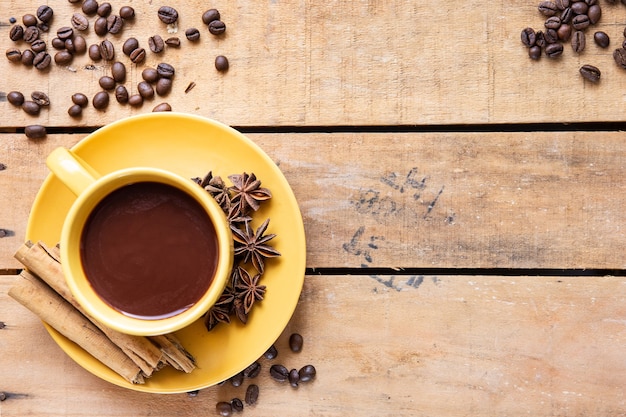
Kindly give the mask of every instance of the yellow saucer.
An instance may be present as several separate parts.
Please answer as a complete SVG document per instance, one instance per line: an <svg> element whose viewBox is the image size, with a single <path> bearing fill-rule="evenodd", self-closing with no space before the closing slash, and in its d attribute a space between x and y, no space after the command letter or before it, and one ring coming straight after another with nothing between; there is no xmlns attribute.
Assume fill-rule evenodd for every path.
<svg viewBox="0 0 626 417"><path fill-rule="evenodd" d="M277 166L257 145L232 128L211 120L186 114L168 112L146 114L117 121L98 130L71 148L101 174L119 169L134 166L148 166L166 169L188 178L203 177L209 170L227 180L226 176L253 171L262 182L262 186L270 189L274 196L255 213L252 226L256 227L269 217L270 223L266 233L278 235L270 242L283 256L267 260L262 282L267 288L264 300L255 305L245 326L234 317L230 325L220 324L207 333L201 319L176 333L181 342L196 359L198 368L188 375L168 367L157 372L142 385L130 384L76 345L46 325L47 330L59 346L76 362L91 373L116 385L139 391L158 393L180 393L205 388L218 383L239 372L262 355L284 330L296 307L304 281L306 246L302 217L295 197L287 181ZM32 207L25 239L55 245L59 241L63 221L75 197L64 185L50 174L44 181Z"/></svg>

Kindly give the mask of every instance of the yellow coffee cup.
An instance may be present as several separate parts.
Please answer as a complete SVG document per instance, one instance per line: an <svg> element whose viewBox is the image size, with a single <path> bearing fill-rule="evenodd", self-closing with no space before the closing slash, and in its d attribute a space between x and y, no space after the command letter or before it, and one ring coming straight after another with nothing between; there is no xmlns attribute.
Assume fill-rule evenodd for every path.
<svg viewBox="0 0 626 417"><path fill-rule="evenodd" d="M172 332L187 326L200 317L218 300L230 276L233 260L233 240L227 220L221 208L209 194L191 180L162 169L147 167L130 167L101 175L77 155L67 148L56 148L45 161L53 174L77 196L68 213L62 228L60 243L62 266L68 286L76 300L92 318L112 329L132 335L157 335Z"/></svg>

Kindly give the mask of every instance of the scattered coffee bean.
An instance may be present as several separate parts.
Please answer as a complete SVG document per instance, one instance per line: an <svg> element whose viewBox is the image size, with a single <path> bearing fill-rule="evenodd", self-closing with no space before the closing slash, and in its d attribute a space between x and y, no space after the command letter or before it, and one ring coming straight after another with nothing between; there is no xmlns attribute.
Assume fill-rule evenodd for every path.
<svg viewBox="0 0 626 417"><path fill-rule="evenodd" d="M47 131L45 127L41 125L30 125L25 127L25 134L27 138L32 139L41 139L46 137L47 135Z"/></svg>
<svg viewBox="0 0 626 417"><path fill-rule="evenodd" d="M40 30L35 26L29 26L24 30L23 39L26 43L31 43L38 39L40 35Z"/></svg>
<svg viewBox="0 0 626 417"><path fill-rule="evenodd" d="M575 16L572 20L572 25L574 29L579 30L583 30L590 26L590 21L588 16L583 14L582 14Z"/></svg>
<svg viewBox="0 0 626 417"><path fill-rule="evenodd" d="M557 36L559 40L564 41L564 42L569 40L571 36L572 30L571 26L567 24L562 24L557 30Z"/></svg>
<svg viewBox="0 0 626 417"><path fill-rule="evenodd" d="M39 32L48 32L50 29L50 27L48 23L44 22L40 22L37 24L37 28L41 31Z"/></svg>
<svg viewBox="0 0 626 417"><path fill-rule="evenodd" d="M557 13L558 9L558 8L554 2L550 1L543 1L539 4L538 9L540 13L546 16L553 16Z"/></svg>
<svg viewBox="0 0 626 417"><path fill-rule="evenodd" d="M264 354L263 356L267 359L270 360L275 359L278 355L278 351L275 346L276 345L272 345Z"/></svg>
<svg viewBox="0 0 626 417"><path fill-rule="evenodd" d="M12 91L7 94L7 101L11 104L15 106L20 106L24 103L25 99L23 94L20 92L16 91Z"/></svg>
<svg viewBox="0 0 626 417"><path fill-rule="evenodd" d="M59 28L57 31L57 36L58 38L64 40L72 37L74 32L72 28L67 26L66 26Z"/></svg>
<svg viewBox="0 0 626 417"><path fill-rule="evenodd" d="M40 70L44 70L48 68L52 62L52 58L47 52L43 51L36 54L33 59L33 65L36 69Z"/></svg>
<svg viewBox="0 0 626 417"><path fill-rule="evenodd" d="M198 29L196 28L190 28L185 31L185 35L188 40L194 42L199 40L200 38L200 33Z"/></svg>
<svg viewBox="0 0 626 417"><path fill-rule="evenodd" d="M165 40L165 44L170 47L175 47L175 48L179 47L181 43L179 38L177 37L171 37Z"/></svg>
<svg viewBox="0 0 626 417"><path fill-rule="evenodd" d="M154 53L161 53L164 49L164 45L165 45L163 40L160 35L155 35L148 38L148 43L150 50Z"/></svg>
<svg viewBox="0 0 626 417"><path fill-rule="evenodd" d="M289 382L292 387L297 388L299 384L300 379L299 374L297 369L293 369L289 371L288 380Z"/></svg>
<svg viewBox="0 0 626 417"><path fill-rule="evenodd" d="M88 104L88 98L85 94L81 93L76 93L71 96L71 99L73 103L82 107L86 107Z"/></svg>
<svg viewBox="0 0 626 417"><path fill-rule="evenodd" d="M570 6L573 12L577 15L581 15L586 14L588 10L588 6L586 2L584 1L574 1Z"/></svg>
<svg viewBox="0 0 626 417"><path fill-rule="evenodd" d="M19 25L15 25L13 26L12 26L9 32L9 38L13 41L17 42L23 39L24 31L24 30L23 26Z"/></svg>
<svg viewBox="0 0 626 417"><path fill-rule="evenodd" d="M76 53L75 52L74 40L71 38L67 38L64 43L65 47L66 50L72 54Z"/></svg>
<svg viewBox="0 0 626 417"><path fill-rule="evenodd" d="M270 376L277 381L282 382L286 381L288 377L289 371L287 368L282 365L276 364L275 364L270 367Z"/></svg>
<svg viewBox="0 0 626 417"><path fill-rule="evenodd" d="M58 50L61 50L65 48L65 42L64 40L57 37L56 37L52 39L51 44L53 47L54 48Z"/></svg>
<svg viewBox="0 0 626 417"><path fill-rule="evenodd" d="M590 6L588 10L587 15L589 18L591 24L597 24L600 19L602 14L600 5L596 4L594 4Z"/></svg>
<svg viewBox="0 0 626 417"><path fill-rule="evenodd" d="M96 11L96 14L101 17L107 17L111 14L112 10L112 5L108 2L102 2L98 7Z"/></svg>
<svg viewBox="0 0 626 417"><path fill-rule="evenodd" d="M92 101L93 107L97 109L98 110L103 110L107 108L109 103L109 94L105 91L101 91L97 93L93 97Z"/></svg>
<svg viewBox="0 0 626 417"><path fill-rule="evenodd" d="M53 16L53 9L47 5L41 5L37 10L37 17L43 22L50 22Z"/></svg>
<svg viewBox="0 0 626 417"><path fill-rule="evenodd" d="M229 63L228 59L224 56L222 55L218 55L215 59L215 67L218 71L223 72L227 71L229 68Z"/></svg>
<svg viewBox="0 0 626 417"><path fill-rule="evenodd" d="M610 40L609 35L602 31L598 31L594 33L594 40L596 44L602 48L606 48L610 45Z"/></svg>
<svg viewBox="0 0 626 417"><path fill-rule="evenodd" d="M155 88L156 93L160 96L166 96L171 91L172 85L172 80L168 78L160 78L157 82Z"/></svg>
<svg viewBox="0 0 626 417"><path fill-rule="evenodd" d="M315 378L316 374L316 368L312 365L306 365L300 369L299 372L300 382L308 382Z"/></svg>
<svg viewBox="0 0 626 417"><path fill-rule="evenodd" d="M226 417L230 416L232 413L232 407L230 403L222 401L221 401L216 404L216 409L217 413L221 416Z"/></svg>
<svg viewBox="0 0 626 417"><path fill-rule="evenodd" d="M626 49L623 47L616 49L613 53L613 58L617 65L624 69L626 69Z"/></svg>
<svg viewBox="0 0 626 417"><path fill-rule="evenodd" d="M548 29L552 29L556 30L559 28L562 23L559 17L555 16L551 16L544 22L544 26Z"/></svg>
<svg viewBox="0 0 626 417"><path fill-rule="evenodd" d="M114 89L116 84L116 82L112 77L108 76L104 76L100 77L99 82L100 87L104 90L106 91L110 91Z"/></svg>
<svg viewBox="0 0 626 417"><path fill-rule="evenodd" d="M118 83L124 83L126 79L126 66L122 63L123 62L117 61L112 64L111 69L111 73L114 80Z"/></svg>
<svg viewBox="0 0 626 417"><path fill-rule="evenodd" d="M545 49L546 53L547 56L551 58L556 58L560 56L562 54L563 50L563 45L559 43L554 43L547 45Z"/></svg>
<svg viewBox="0 0 626 417"><path fill-rule="evenodd" d="M159 79L159 75L156 69L149 67L148 67L143 70L141 75L144 80L150 83L154 83Z"/></svg>
<svg viewBox="0 0 626 417"><path fill-rule="evenodd" d="M571 40L571 44L572 48L576 53L580 53L585 49L586 45L586 37L584 32L582 31L575 31L572 36Z"/></svg>
<svg viewBox="0 0 626 417"><path fill-rule="evenodd" d="M546 47L549 44L556 43L558 40L558 35L555 29L547 29L544 33L544 39L546 43Z"/></svg>
<svg viewBox="0 0 626 417"><path fill-rule="evenodd" d="M129 56L132 62L136 64L142 63L145 59L146 54L144 48L139 47L132 51Z"/></svg>
<svg viewBox="0 0 626 417"><path fill-rule="evenodd" d="M8 48L6 51L6 55L7 59L11 62L18 62L22 61L22 52L17 48Z"/></svg>
<svg viewBox="0 0 626 417"><path fill-rule="evenodd" d="M600 71L597 67L590 65L586 64L586 65L581 66L579 70L580 73L585 79L594 83L596 83L600 81L601 72Z"/></svg>
<svg viewBox="0 0 626 417"><path fill-rule="evenodd" d="M102 58L99 45L95 44L93 44L89 46L88 53L89 56L92 61L100 61Z"/></svg>
<svg viewBox="0 0 626 417"><path fill-rule="evenodd" d="M100 47L100 54L103 59L109 61L114 59L115 55L114 45L113 45L111 41L110 41L106 39L101 42Z"/></svg>
<svg viewBox="0 0 626 417"><path fill-rule="evenodd" d="M541 52L542 54L541 47L535 45L531 47L530 46L528 53L530 58L534 60L537 60L541 58Z"/></svg>
<svg viewBox="0 0 626 417"><path fill-rule="evenodd" d="M126 20L129 20L134 18L135 14L135 12L133 8L129 6L124 6L120 8L119 13L120 17L121 17Z"/></svg>
<svg viewBox="0 0 626 417"><path fill-rule="evenodd" d="M300 352L302 350L303 344L303 338L300 334L296 333L294 333L290 335L289 342L289 346L292 351L296 353Z"/></svg>
<svg viewBox="0 0 626 417"><path fill-rule="evenodd" d="M570 23L574 15L574 13L570 7L568 7L562 11L559 17L562 23Z"/></svg>
<svg viewBox="0 0 626 417"><path fill-rule="evenodd" d="M41 107L40 105L33 101L24 101L21 106L23 111L30 115L35 116L39 115Z"/></svg>
<svg viewBox="0 0 626 417"><path fill-rule="evenodd" d="M175 70L173 66L169 64L165 63L161 63L157 65L157 72L160 77L169 78L173 78L175 74Z"/></svg>
<svg viewBox="0 0 626 417"><path fill-rule="evenodd" d="M98 17L95 22L94 25L94 31L97 35L101 37L106 35L108 33L107 18L103 17Z"/></svg>
<svg viewBox="0 0 626 417"><path fill-rule="evenodd" d="M259 394L259 387L255 384L250 384L247 388L246 390L245 399L246 404L250 405L254 405L257 402Z"/></svg>
<svg viewBox="0 0 626 417"><path fill-rule="evenodd" d="M209 32L214 35L219 35L223 34L226 30L226 26L225 23L220 20L215 20L211 22L210 22L208 26Z"/></svg>
<svg viewBox="0 0 626 417"><path fill-rule="evenodd" d="M529 27L526 28L521 31L521 40L524 45L529 48L535 45L536 41L536 34L535 30Z"/></svg>
<svg viewBox="0 0 626 417"><path fill-rule="evenodd" d="M159 8L158 12L158 16L161 21L166 24L171 24L176 22L178 18L178 13L174 8L167 6L163 6Z"/></svg>
<svg viewBox="0 0 626 417"><path fill-rule="evenodd" d="M57 65L61 65L61 66L69 64L73 59L73 55L68 51L67 50L63 50L58 52L54 55L54 60Z"/></svg>
<svg viewBox="0 0 626 417"><path fill-rule="evenodd" d="M78 35L74 37L73 42L76 55L77 54L83 54L86 52L87 46L86 41L84 37L80 35Z"/></svg>
<svg viewBox="0 0 626 417"><path fill-rule="evenodd" d="M67 112L70 117L77 118L82 116L82 107L76 104L73 104L73 105L69 107Z"/></svg>
<svg viewBox="0 0 626 417"><path fill-rule="evenodd" d="M242 385L244 377L243 372L239 372L239 373L233 376L229 379L233 387L238 387Z"/></svg>
<svg viewBox="0 0 626 417"><path fill-rule="evenodd" d="M216 9L210 9L206 11L205 11L202 16L202 20L204 24L209 25L212 21L216 20L220 20L220 14L218 10Z"/></svg>
<svg viewBox="0 0 626 417"><path fill-rule="evenodd" d="M128 56L136 49L139 47L139 43L137 39L133 37L131 37L126 40L123 45L122 48L123 53Z"/></svg>
<svg viewBox="0 0 626 417"><path fill-rule="evenodd" d="M89 25L89 21L86 16L80 13L75 13L72 15L71 22L73 28L79 31L84 31L88 29Z"/></svg>
<svg viewBox="0 0 626 417"><path fill-rule="evenodd" d="M231 403L232 409L238 412L239 412L243 411L244 407L244 405L241 399L235 397L235 398L232 399L230 403Z"/></svg>
<svg viewBox="0 0 626 417"><path fill-rule="evenodd" d="M123 28L124 21L123 20L119 15L109 15L106 20L107 20L107 28L109 33L114 34L118 34Z"/></svg>
<svg viewBox="0 0 626 417"><path fill-rule="evenodd" d="M72 3L77 3L83 0L68 0L68 2L74 4Z"/></svg>
<svg viewBox="0 0 626 417"><path fill-rule="evenodd" d="M123 85L118 85L115 90L115 97L118 103L123 104L127 103L129 100L129 95L127 90L125 86Z"/></svg>
<svg viewBox="0 0 626 417"><path fill-rule="evenodd" d="M256 378L259 374L261 370L261 364L257 361L256 361L250 365L245 369L244 368L243 375L247 378Z"/></svg>
<svg viewBox="0 0 626 417"><path fill-rule="evenodd" d="M24 14L22 17L22 22L26 27L35 26L36 26L38 22L36 16L32 14L28 13L29 14Z"/></svg>
<svg viewBox="0 0 626 417"><path fill-rule="evenodd" d="M36 39L31 45L31 49L36 53L41 52L46 50L47 47L46 42L40 39Z"/></svg>
<svg viewBox="0 0 626 417"><path fill-rule="evenodd" d="M32 100L40 106L49 106L50 104L50 100L47 94L41 91L32 91L31 96Z"/></svg>
<svg viewBox="0 0 626 417"><path fill-rule="evenodd" d="M154 97L154 89L151 84L150 84L145 81L142 81L138 83L137 88L138 93L145 99L150 99Z"/></svg>
<svg viewBox="0 0 626 417"><path fill-rule="evenodd" d="M12 24L13 24L17 22L17 19L14 17L10 17L9 19L9 23Z"/></svg>
<svg viewBox="0 0 626 417"><path fill-rule="evenodd" d="M99 6L98 2L95 0L84 0L82 6L82 12L89 16L92 16L96 14Z"/></svg>
<svg viewBox="0 0 626 417"><path fill-rule="evenodd" d="M143 103L143 97L139 94L133 94L128 98L128 102L131 106L136 107L138 107L142 105Z"/></svg>
<svg viewBox="0 0 626 417"><path fill-rule="evenodd" d="M28 66L32 66L35 57L35 53L31 50L27 49L22 52L21 57L21 61L23 65Z"/></svg>

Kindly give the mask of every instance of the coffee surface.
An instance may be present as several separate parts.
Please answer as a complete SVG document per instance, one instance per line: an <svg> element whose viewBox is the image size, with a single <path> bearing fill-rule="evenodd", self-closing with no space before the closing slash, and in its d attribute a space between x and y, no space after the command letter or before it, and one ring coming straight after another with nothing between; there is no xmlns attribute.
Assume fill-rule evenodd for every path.
<svg viewBox="0 0 626 417"><path fill-rule="evenodd" d="M111 306L127 315L141 318L154 319L173 316L187 309L197 302L210 286L217 266L218 246L215 228L202 206L193 198L175 187L154 182L139 182L115 190L98 203L85 224L81 240L81 255L84 271L95 292Z"/></svg>

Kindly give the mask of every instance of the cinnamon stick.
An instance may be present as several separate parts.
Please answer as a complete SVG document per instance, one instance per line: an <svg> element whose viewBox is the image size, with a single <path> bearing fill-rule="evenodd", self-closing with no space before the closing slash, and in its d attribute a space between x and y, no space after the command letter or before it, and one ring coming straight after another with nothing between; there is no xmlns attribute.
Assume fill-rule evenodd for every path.
<svg viewBox="0 0 626 417"><path fill-rule="evenodd" d="M14 286L9 290L8 294L34 313L43 321L47 323L61 334L81 347L91 355L131 383L136 384L144 384L144 377L140 368L116 345L101 331L81 314L69 303L42 281L32 274L24 270L19 275Z"/></svg>

